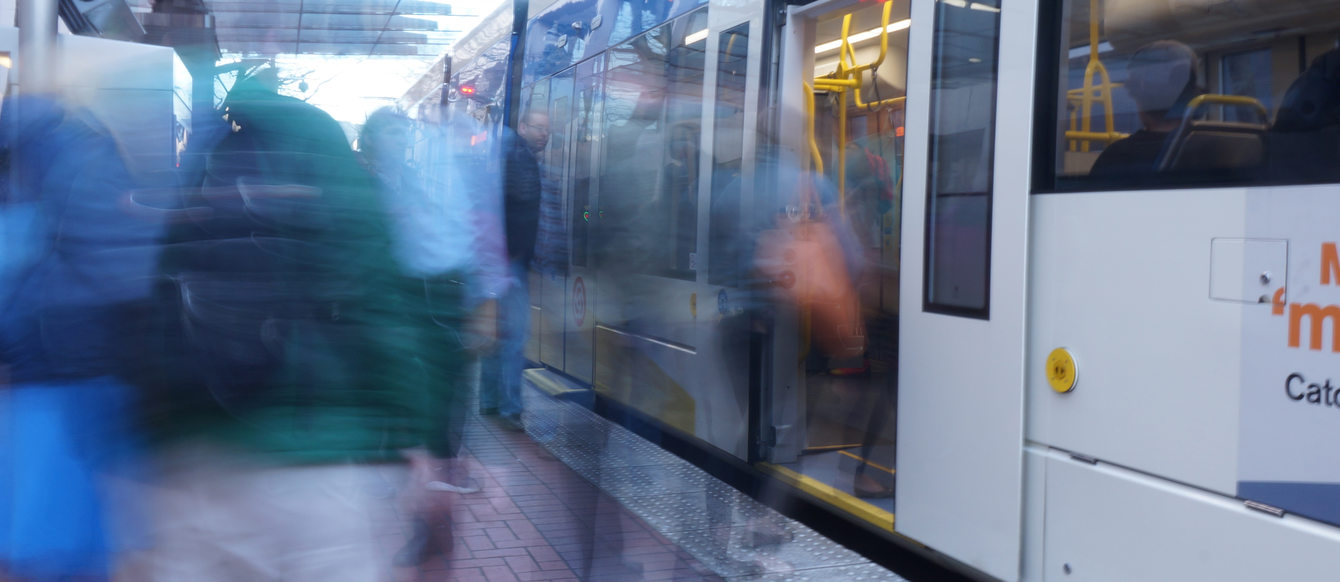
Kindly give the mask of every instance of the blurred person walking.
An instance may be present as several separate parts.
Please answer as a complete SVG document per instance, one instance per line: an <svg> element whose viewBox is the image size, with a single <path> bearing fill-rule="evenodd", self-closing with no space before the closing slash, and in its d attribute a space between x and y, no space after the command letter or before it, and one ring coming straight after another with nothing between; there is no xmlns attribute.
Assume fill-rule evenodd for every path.
<svg viewBox="0 0 1340 582"><path fill-rule="evenodd" d="M223 106L232 131L208 154L203 187L186 198L187 218L176 223L169 234L160 269L167 276L160 289L162 317L144 342L155 347L157 372L143 381L145 426L156 448L159 480L152 489L153 545L135 580L369 581L390 578L390 559L375 535L397 526L396 510L385 496L385 481L403 482L410 474L404 450L447 450L447 394L431 381L446 365L443 354L427 348L423 286L410 285L397 264L392 233L376 195L377 183L361 166L332 117L303 101L279 95L255 77L239 81Z"/></svg>
<svg viewBox="0 0 1340 582"><path fill-rule="evenodd" d="M499 302L498 349L483 360L480 385L480 413L487 415L497 414L509 429L522 430L521 374L524 363L524 347L529 331L530 305L528 285L529 264L534 257L540 218L541 194L541 173L538 157L547 145L549 136L549 119L545 113L532 109L521 116L516 135L503 143L503 211L508 261L509 283Z"/></svg>
<svg viewBox="0 0 1340 582"><path fill-rule="evenodd" d="M21 580L104 580L110 576L117 547L115 506L107 500L106 477L124 478L134 474L137 449L128 430L131 388L123 379L127 354L122 350L129 306L148 296L156 252L157 223L124 209L135 182L111 133L95 119L43 95L7 98L0 108L0 158L5 172L0 197L0 391L0 563L0 576Z"/></svg>
<svg viewBox="0 0 1340 582"><path fill-rule="evenodd" d="M480 487L469 475L467 460L460 455L474 362L470 350L480 350L492 343L497 291L509 283L501 266L501 249L489 244L486 233L498 231L497 212L485 212L490 191L498 190L482 183L467 183L464 170L469 166L449 134L429 125L421 126L426 139L418 142L417 157L425 163L423 168L410 165L415 125L407 116L388 106L371 113L358 137L360 159L379 184L380 199L390 220L394 248L407 292L421 296L423 313L415 319L425 327L419 336L425 343L419 351L426 374L426 389L443 394L444 409L435 412L445 419L446 437L428 442L426 449L409 452L413 469L405 501L412 516L413 534L395 558L399 566L419 565L437 554L451 553L451 493L475 493Z"/></svg>

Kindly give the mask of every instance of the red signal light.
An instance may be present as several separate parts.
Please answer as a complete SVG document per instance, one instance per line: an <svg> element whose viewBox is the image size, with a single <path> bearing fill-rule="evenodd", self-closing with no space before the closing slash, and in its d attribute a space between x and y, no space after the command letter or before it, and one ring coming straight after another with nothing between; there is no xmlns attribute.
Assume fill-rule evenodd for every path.
<svg viewBox="0 0 1340 582"><path fill-rule="evenodd" d="M476 91L473 86L461 86L458 91L463 95L474 95Z"/></svg>

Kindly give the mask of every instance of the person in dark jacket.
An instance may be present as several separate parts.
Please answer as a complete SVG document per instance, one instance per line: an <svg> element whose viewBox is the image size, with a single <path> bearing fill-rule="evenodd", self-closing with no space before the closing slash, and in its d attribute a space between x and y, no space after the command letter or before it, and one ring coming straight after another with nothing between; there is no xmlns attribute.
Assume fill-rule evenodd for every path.
<svg viewBox="0 0 1340 582"><path fill-rule="evenodd" d="M499 299L499 345L495 353L484 359L481 365L480 398L481 413L498 414L509 428L521 429L521 374L524 361L524 346L528 332L530 312L528 285L528 270L535 251L541 201L541 173L537 155L544 150L549 138L549 120L546 114L532 109L521 117L516 136L504 145L504 188L503 211L510 280L507 289Z"/></svg>

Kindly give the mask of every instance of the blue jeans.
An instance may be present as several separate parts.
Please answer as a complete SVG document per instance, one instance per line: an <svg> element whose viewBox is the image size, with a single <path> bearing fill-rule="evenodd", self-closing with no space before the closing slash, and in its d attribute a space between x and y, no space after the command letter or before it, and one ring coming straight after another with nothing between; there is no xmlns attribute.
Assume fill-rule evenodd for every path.
<svg viewBox="0 0 1340 582"><path fill-rule="evenodd" d="M481 360L480 395L480 408L497 408L500 415L519 419L522 410L521 391L521 375L524 364L524 349L529 331L530 311L528 284L528 270L522 261L512 261L509 266L512 283L499 300L498 311L499 322L497 350Z"/></svg>

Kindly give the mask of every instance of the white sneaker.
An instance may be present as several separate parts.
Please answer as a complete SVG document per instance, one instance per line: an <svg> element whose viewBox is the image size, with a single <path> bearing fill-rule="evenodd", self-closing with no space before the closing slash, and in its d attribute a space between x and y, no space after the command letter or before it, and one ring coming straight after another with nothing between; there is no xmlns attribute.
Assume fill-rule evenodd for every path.
<svg viewBox="0 0 1340 582"><path fill-rule="evenodd" d="M425 484L425 488L429 490L436 491L453 492L461 494L465 494L476 493L482 489L474 479L467 479L465 485L456 485L437 480L431 481Z"/></svg>

